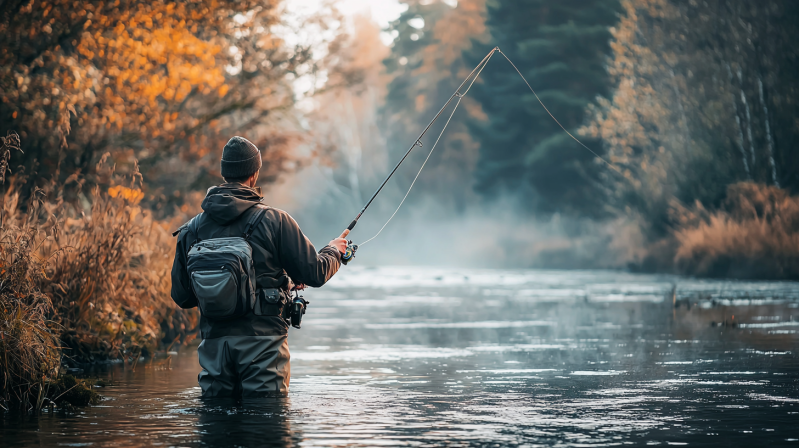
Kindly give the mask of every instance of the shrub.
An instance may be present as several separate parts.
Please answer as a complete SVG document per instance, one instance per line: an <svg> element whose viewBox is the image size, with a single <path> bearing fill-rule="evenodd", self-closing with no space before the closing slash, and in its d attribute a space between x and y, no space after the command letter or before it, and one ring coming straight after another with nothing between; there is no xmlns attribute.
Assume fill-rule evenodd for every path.
<svg viewBox="0 0 799 448"><path fill-rule="evenodd" d="M40 408L49 382L57 377L60 365L61 351L57 336L58 327L48 318L53 312L51 299L38 288L46 280L45 273L46 263L36 255L37 245L41 243L38 230L28 225L21 227L4 225L0 231L0 349L2 392L0 400L8 404L17 405L24 409Z"/></svg>
<svg viewBox="0 0 799 448"><path fill-rule="evenodd" d="M58 221L52 228L57 229L40 249L45 257L58 253L48 270L49 279L43 290L52 298L58 320L65 330L61 338L68 348L67 355L79 361L93 361L111 359L136 360L142 355L152 354L157 345L166 339L168 344L177 338L185 342L192 336L198 321L196 313L176 309L170 298L170 272L175 243L168 230L168 224L156 221L149 212L138 205L143 196L142 190L131 184L112 186L106 189L94 187L88 214L71 204L49 204Z"/></svg>
<svg viewBox="0 0 799 448"><path fill-rule="evenodd" d="M0 400L5 406L16 405L23 409L39 408L44 400L48 383L58 375L61 355L54 322L47 318L54 312L50 298L41 291L40 285L46 281L46 261L35 254L43 239L33 219L17 219L12 225L8 220L3 206L0 210L0 367L0 381L3 385ZM12 150L19 150L19 137L14 133L0 139L0 186L5 180ZM34 212L29 216L34 216L39 204L34 201L30 207Z"/></svg>
<svg viewBox="0 0 799 448"><path fill-rule="evenodd" d="M143 355L152 354L160 343L189 342L196 333L199 316L196 310L177 310L170 298L170 274L175 241L168 232L178 223L156 221L150 212L139 205L143 197L140 175L121 183L110 170L108 178L113 180L107 187L95 186L89 199L85 197L79 176L71 176L65 184L34 191L25 202L13 179L0 199L0 348L2 392L0 401L29 409L40 408L45 398L63 390L64 381L57 376L62 362L75 363L114 359L135 362ZM0 156L0 185L4 185L10 152L19 146L18 136L3 138Z"/></svg>
<svg viewBox="0 0 799 448"><path fill-rule="evenodd" d="M674 232L677 242L675 263L679 272L702 276L769 279L799 279L799 197L790 196L787 191L770 186L745 182L734 184L728 187L726 199L718 210L708 211L698 202L692 209L680 209L678 213L680 225Z"/></svg>

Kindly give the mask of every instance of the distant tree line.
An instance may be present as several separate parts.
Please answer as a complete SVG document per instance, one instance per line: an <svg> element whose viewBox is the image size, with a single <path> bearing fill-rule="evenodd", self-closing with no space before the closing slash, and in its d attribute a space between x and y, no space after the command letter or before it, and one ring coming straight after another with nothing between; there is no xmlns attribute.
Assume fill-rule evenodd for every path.
<svg viewBox="0 0 799 448"><path fill-rule="evenodd" d="M769 252L732 254L744 243L704 247L699 235L719 234L732 240L762 227L761 233L789 236L796 233L791 195L799 194L799 76L799 3L790 1L698 0L475 0L458 2L407 0L408 10L390 27L397 37L385 65L392 78L385 107L391 147L396 156L407 148L393 142L410 143L420 128L438 109L466 73L496 45L512 59L556 118L601 157L581 148L551 118L504 59L496 56L482 73L481 80L465 100L466 114L455 116L456 127L443 137L444 150L433 163L436 171L422 176L426 191L448 202L481 204L505 197L515 197L522 211L541 217L560 215L609 223L621 220L636 226L636 240L662 259L654 269L667 269L673 265L695 265L679 258L703 256L700 251L715 250L727 258L766 259ZM749 246L776 247L796 244L774 239ZM724 222L741 224L736 237L719 227ZM724 269L702 262L705 272L723 273ZM799 264L787 261L772 270L786 276L784 267Z"/></svg>
<svg viewBox="0 0 799 448"><path fill-rule="evenodd" d="M507 1L503 0L450 2L407 0L408 8L390 28L397 36L385 65L392 76L385 107L398 152L439 108L468 71L494 46L500 46L514 61L555 117L572 133L580 132L583 141L617 166L628 179L623 181L558 127L503 58L493 59L481 76L480 86L472 91L466 136L454 131L445 144L463 149L465 140L479 148L469 164L460 166L474 182L471 186L484 198L517 191L527 193L530 210L600 215L624 205L668 201L631 197L630 186L654 181L658 169L671 173L663 194L683 200L720 201L728 184L748 180L797 189L796 115L797 51L793 45L799 33L799 4L782 1L603 0L550 2L542 0ZM440 190L463 188L463 179L457 186L441 184Z"/></svg>
<svg viewBox="0 0 799 448"><path fill-rule="evenodd" d="M622 177L609 172L604 173L607 203L614 211L629 208L641 215L654 235L664 235L674 224L674 205L700 203L715 208L725 199L728 185L747 181L786 189L795 194L799 189L799 123L796 118L799 114L799 52L795 44L799 38L799 3L787 1L717 1L625 0L622 19L613 29L612 52L608 70L616 87L612 95L598 100L582 133L601 140L608 159L622 172Z"/></svg>

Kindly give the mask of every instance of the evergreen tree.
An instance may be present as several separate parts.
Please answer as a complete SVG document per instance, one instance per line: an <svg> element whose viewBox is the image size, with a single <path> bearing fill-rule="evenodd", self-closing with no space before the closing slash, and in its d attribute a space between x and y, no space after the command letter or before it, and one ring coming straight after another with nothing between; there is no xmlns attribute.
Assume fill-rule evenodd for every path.
<svg viewBox="0 0 799 448"><path fill-rule="evenodd" d="M485 0L460 0L454 8L451 2L422 0L404 0L409 7L387 30L396 36L391 49L391 54L384 62L390 81L383 110L386 126L384 130L388 145L390 164L399 159L407 150L423 127L438 111L472 67L466 67L464 51L472 47L472 40L484 35L484 20ZM461 106L444 134L423 174L418 180L416 188L433 196L438 203L461 209L476 199L473 190L473 173L477 160L477 147L471 138L465 123L469 111L475 109L468 98ZM450 110L425 136L423 149L417 149L397 176L404 187L410 182L444 123ZM419 193L408 198L412 201L423 198L424 194Z"/></svg>
<svg viewBox="0 0 799 448"><path fill-rule="evenodd" d="M491 198L508 190L533 194L526 197L530 208L554 212L576 210L591 213L599 212L594 185L600 167L592 154L581 147L566 134L541 106L519 76L501 55L496 54L481 76L483 84L469 92L480 104L488 119L470 121L471 134L480 143L480 158L476 175L478 191ZM586 106L598 96L608 94L609 80L605 68L610 39L609 28L617 22L620 8L618 0L496 0L488 4L486 25L491 36L489 44L475 44L474 49L466 52L470 64L474 65L494 46L498 46L511 58L533 87L549 110L574 135L586 119ZM598 151L600 144L589 140L584 143Z"/></svg>

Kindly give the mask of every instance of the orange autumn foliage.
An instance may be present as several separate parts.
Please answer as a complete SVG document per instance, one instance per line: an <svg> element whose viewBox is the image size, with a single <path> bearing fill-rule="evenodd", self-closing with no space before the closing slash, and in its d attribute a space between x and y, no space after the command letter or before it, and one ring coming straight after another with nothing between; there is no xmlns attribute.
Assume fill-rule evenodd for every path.
<svg viewBox="0 0 799 448"><path fill-rule="evenodd" d="M681 272L702 276L744 278L773 279L799 278L799 197L789 195L785 190L761 184L742 182L728 187L727 198L718 210L708 210L699 203L690 208L681 208L676 212L679 225L675 232L678 247L675 257L677 269Z"/></svg>
<svg viewBox="0 0 799 448"><path fill-rule="evenodd" d="M272 181L284 168L285 162L293 159L290 149L298 130L280 118L280 112L290 110L294 102L291 79L294 74L315 70L309 46L289 45L272 31L282 21L278 0L254 1L194 0L185 2L147 1L107 2L95 1L48 0L32 2L3 2L0 13L0 134L12 129L20 134L26 147L20 163L44 177L57 173L71 174L76 169L90 175L100 155L110 151L121 172L132 172L135 159L148 167L148 185L156 184L171 190L184 190L217 174L216 157L230 135L245 134L260 147L270 161L262 178Z"/></svg>

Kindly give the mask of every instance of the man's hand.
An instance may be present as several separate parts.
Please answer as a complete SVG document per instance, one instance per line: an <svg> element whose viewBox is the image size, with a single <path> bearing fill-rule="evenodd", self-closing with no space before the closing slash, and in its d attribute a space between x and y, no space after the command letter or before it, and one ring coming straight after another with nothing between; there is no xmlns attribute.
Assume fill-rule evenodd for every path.
<svg viewBox="0 0 799 448"><path fill-rule="evenodd" d="M346 238L350 232L350 229L345 229L341 235L337 238L330 241L328 245L338 249L342 255L346 253L346 249L348 244Z"/></svg>
<svg viewBox="0 0 799 448"><path fill-rule="evenodd" d="M346 250L348 243L346 239L344 238L339 237L339 238L334 239L329 242L329 246L331 246L337 249L343 254L347 251Z"/></svg>

